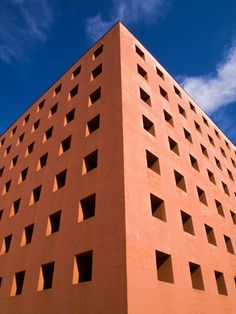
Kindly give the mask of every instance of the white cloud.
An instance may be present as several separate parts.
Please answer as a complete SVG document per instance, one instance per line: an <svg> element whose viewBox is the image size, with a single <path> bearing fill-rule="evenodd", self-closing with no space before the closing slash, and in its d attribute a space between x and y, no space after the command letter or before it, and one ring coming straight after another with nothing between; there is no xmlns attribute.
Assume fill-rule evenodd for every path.
<svg viewBox="0 0 236 314"><path fill-rule="evenodd" d="M86 23L86 31L89 36L94 40L96 40L102 35L116 22L120 20L127 24L135 23L142 20L150 23L154 17L159 17L164 15L164 9L169 2L169 0L119 0L113 0L112 5L109 16L111 17L106 20L103 19L100 13L95 16L87 18Z"/></svg>
<svg viewBox="0 0 236 314"><path fill-rule="evenodd" d="M214 112L221 107L227 105L236 101L236 44L235 42L228 51L226 55L220 63L216 67L216 71L214 75L204 75L195 77L193 76L186 76L182 78L182 85L186 90L196 101L202 108L204 110L210 113Z"/></svg>
<svg viewBox="0 0 236 314"><path fill-rule="evenodd" d="M51 7L49 4L49 0L40 0L42 1L34 0L3 0L1 5L0 18L0 59L7 62L11 63L13 59L21 60L25 58L25 54L38 42L42 42L46 41L47 35L47 31L53 21L53 17Z"/></svg>

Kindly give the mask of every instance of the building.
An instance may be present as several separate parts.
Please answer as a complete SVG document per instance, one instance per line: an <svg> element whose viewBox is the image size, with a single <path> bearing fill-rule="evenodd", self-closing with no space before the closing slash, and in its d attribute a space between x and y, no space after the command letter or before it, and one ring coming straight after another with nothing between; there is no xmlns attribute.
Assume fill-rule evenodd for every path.
<svg viewBox="0 0 236 314"><path fill-rule="evenodd" d="M235 185L236 151L234 146L182 88L127 29L120 21L90 49L21 116L0 138L0 194L0 313L69 314L75 313L92 314L148 314L161 313L182 314L235 313L236 273L236 189Z"/></svg>

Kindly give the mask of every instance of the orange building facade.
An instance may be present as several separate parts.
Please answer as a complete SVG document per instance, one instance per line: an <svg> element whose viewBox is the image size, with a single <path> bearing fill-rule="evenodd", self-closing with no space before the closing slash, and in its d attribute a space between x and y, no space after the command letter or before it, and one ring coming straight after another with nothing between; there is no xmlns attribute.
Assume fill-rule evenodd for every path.
<svg viewBox="0 0 236 314"><path fill-rule="evenodd" d="M148 314L161 313L180 314L235 313L236 303L236 188L235 184L236 152L235 147L191 98L130 32L120 21L88 51L23 114L0 138L0 313L71 314Z"/></svg>

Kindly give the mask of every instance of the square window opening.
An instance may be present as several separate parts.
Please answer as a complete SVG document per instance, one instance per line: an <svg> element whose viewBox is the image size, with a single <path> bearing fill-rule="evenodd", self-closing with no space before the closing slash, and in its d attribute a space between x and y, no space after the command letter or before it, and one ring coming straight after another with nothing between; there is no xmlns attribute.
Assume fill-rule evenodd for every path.
<svg viewBox="0 0 236 314"><path fill-rule="evenodd" d="M190 102L189 103L190 109L195 113L196 113L196 109L194 105Z"/></svg>
<svg viewBox="0 0 236 314"><path fill-rule="evenodd" d="M164 81L164 74L157 66L156 68L156 72L160 78L161 77Z"/></svg>
<svg viewBox="0 0 236 314"><path fill-rule="evenodd" d="M156 258L157 276L158 280L170 283L174 283L173 269L172 264L171 255L168 254L160 251L156 251Z"/></svg>
<svg viewBox="0 0 236 314"><path fill-rule="evenodd" d="M45 132L43 142L44 143L49 140L52 136L53 132L53 127L50 128Z"/></svg>
<svg viewBox="0 0 236 314"><path fill-rule="evenodd" d="M11 290L11 294L9 295L14 296L22 294L23 287L25 275L25 271L21 271L21 272L16 273L14 276L13 282Z"/></svg>
<svg viewBox="0 0 236 314"><path fill-rule="evenodd" d="M179 150L177 142L175 142L172 138L168 137L169 146L170 150L174 152L175 154L180 155L179 152Z"/></svg>
<svg viewBox="0 0 236 314"><path fill-rule="evenodd" d="M15 215L19 212L21 200L20 198L18 199L17 200L13 202L10 214L10 218L11 217Z"/></svg>
<svg viewBox="0 0 236 314"><path fill-rule="evenodd" d="M37 186L39 187L36 187L33 191L31 196L30 205L32 205L38 202L40 199L41 192L42 186Z"/></svg>
<svg viewBox="0 0 236 314"><path fill-rule="evenodd" d="M194 143L192 141L192 137L189 131L187 131L184 127L184 135L187 140L191 143Z"/></svg>
<svg viewBox="0 0 236 314"><path fill-rule="evenodd" d="M86 174L96 168L97 168L98 162L98 150L97 150L84 157L83 161L82 174L82 175Z"/></svg>
<svg viewBox="0 0 236 314"><path fill-rule="evenodd" d="M222 203L217 200L215 200L215 204L219 215L223 216L224 217L225 217L224 213L224 209L223 208Z"/></svg>
<svg viewBox="0 0 236 314"><path fill-rule="evenodd" d="M209 157L208 154L206 147L201 144L200 143L201 150L204 156L205 155L207 157Z"/></svg>
<svg viewBox="0 0 236 314"><path fill-rule="evenodd" d="M58 174L57 174L55 178L53 191L55 192L56 191L62 188L66 185L67 169L64 170Z"/></svg>
<svg viewBox="0 0 236 314"><path fill-rule="evenodd" d="M100 124L100 115L98 115L96 116L89 121L87 122L86 127L86 131L85 135L86 137L88 136L94 132L99 128Z"/></svg>
<svg viewBox="0 0 236 314"><path fill-rule="evenodd" d="M147 73L138 63L137 65L137 71L144 79L148 80Z"/></svg>
<svg viewBox="0 0 236 314"><path fill-rule="evenodd" d="M76 284L91 281L92 279L93 258L93 251L88 251L79 254L75 256L74 263L73 280L73 284Z"/></svg>
<svg viewBox="0 0 236 314"><path fill-rule="evenodd" d="M186 192L187 192L186 184L185 181L184 176L175 170L174 169L174 174L176 186L182 190Z"/></svg>
<svg viewBox="0 0 236 314"><path fill-rule="evenodd" d="M93 80L102 73L102 64L100 64L91 72L91 76L92 80Z"/></svg>
<svg viewBox="0 0 236 314"><path fill-rule="evenodd" d="M164 114L164 118L166 122L167 122L172 126L174 127L173 117L165 110L163 110Z"/></svg>
<svg viewBox="0 0 236 314"><path fill-rule="evenodd" d="M68 137L61 142L60 148L59 155L61 155L70 149L71 145L71 139L72 137L70 136Z"/></svg>
<svg viewBox="0 0 236 314"><path fill-rule="evenodd" d="M78 94L79 87L78 83L77 85L73 87L70 91L68 96L68 100L70 100Z"/></svg>
<svg viewBox="0 0 236 314"><path fill-rule="evenodd" d="M81 200L80 199L79 209L79 213L78 222L81 222L95 216L96 198L96 194L91 194L93 195L90 195Z"/></svg>
<svg viewBox="0 0 236 314"><path fill-rule="evenodd" d="M70 123L74 120L75 114L75 108L73 109L68 113L66 114L64 122L64 126L68 125Z"/></svg>
<svg viewBox="0 0 236 314"><path fill-rule="evenodd" d="M58 103L55 104L55 105L51 107L49 114L49 117L53 116L57 111L58 107Z"/></svg>
<svg viewBox="0 0 236 314"><path fill-rule="evenodd" d="M214 184L216 184L216 183L214 175L211 171L207 169L207 172L209 180Z"/></svg>
<svg viewBox="0 0 236 314"><path fill-rule="evenodd" d="M193 289L202 290L204 290L204 286L202 274L200 265L190 262L189 263L189 267L191 279Z"/></svg>
<svg viewBox="0 0 236 314"><path fill-rule="evenodd" d="M160 198L153 194L150 194L150 200L152 216L166 222L167 221L166 216L166 212L164 200Z"/></svg>
<svg viewBox="0 0 236 314"><path fill-rule="evenodd" d="M101 97L101 87L97 88L94 92L90 94L89 99L89 106L90 106L100 99Z"/></svg>
<svg viewBox="0 0 236 314"><path fill-rule="evenodd" d="M183 107L182 108L179 104L178 107L178 109L180 114L184 117L186 118L186 112Z"/></svg>
<svg viewBox="0 0 236 314"><path fill-rule="evenodd" d="M48 157L48 153L44 154L44 155L40 157L38 164L37 170L39 170L46 166Z"/></svg>
<svg viewBox="0 0 236 314"><path fill-rule="evenodd" d="M234 254L234 250L231 238L225 235L224 234L224 238L227 250L229 253Z"/></svg>
<svg viewBox="0 0 236 314"><path fill-rule="evenodd" d="M27 245L27 244L31 243L33 235L34 228L34 224L30 224L32 225L29 225L24 228L21 244L21 246Z"/></svg>
<svg viewBox="0 0 236 314"><path fill-rule="evenodd" d="M208 206L206 195L204 191L205 190L203 190L199 187L197 187L197 194L200 202L207 206Z"/></svg>
<svg viewBox="0 0 236 314"><path fill-rule="evenodd" d="M209 243L215 246L217 246L215 235L214 230L213 228L206 224L205 225L205 230L208 242Z"/></svg>
<svg viewBox="0 0 236 314"><path fill-rule="evenodd" d="M214 271L216 283L217 285L218 293L224 295L228 295L226 286L223 273L222 272Z"/></svg>
<svg viewBox="0 0 236 314"><path fill-rule="evenodd" d="M72 73L72 79L73 79L79 75L81 71L81 65L79 65Z"/></svg>
<svg viewBox="0 0 236 314"><path fill-rule="evenodd" d="M232 211L230 211L231 217L234 224L236 225L236 213Z"/></svg>
<svg viewBox="0 0 236 314"><path fill-rule="evenodd" d="M184 231L190 234L195 235L193 224L192 218L191 215L190 215L183 211L180 211L181 215L181 217L183 228Z"/></svg>
<svg viewBox="0 0 236 314"><path fill-rule="evenodd" d="M230 196L229 190L227 185L223 182L222 183L223 190L225 193L226 194L229 196Z"/></svg>
<svg viewBox="0 0 236 314"><path fill-rule="evenodd" d="M161 174L160 169L159 158L147 150L146 151L146 157L147 167L153 171L160 175Z"/></svg>
<svg viewBox="0 0 236 314"><path fill-rule="evenodd" d="M45 100L44 100L40 102L38 106L37 111L39 111L43 109L45 102Z"/></svg>
<svg viewBox="0 0 236 314"><path fill-rule="evenodd" d="M180 90L175 86L174 85L174 90L176 94L177 95L181 98L182 98Z"/></svg>
<svg viewBox="0 0 236 314"><path fill-rule="evenodd" d="M143 59L145 60L145 55L143 51L136 45L135 46L135 50L138 55Z"/></svg>
<svg viewBox="0 0 236 314"><path fill-rule="evenodd" d="M4 238L4 239L1 250L1 254L5 254L5 253L9 252L11 244L12 238L12 234L9 235Z"/></svg>
<svg viewBox="0 0 236 314"><path fill-rule="evenodd" d="M50 215L48 221L47 229L46 234L47 236L52 234L58 232L60 228L61 218L61 211L62 210L58 211Z"/></svg>
<svg viewBox="0 0 236 314"><path fill-rule="evenodd" d="M168 94L160 85L159 88L161 96L167 100L168 100Z"/></svg>
<svg viewBox="0 0 236 314"><path fill-rule="evenodd" d="M150 95L149 95L141 88L139 88L140 92L140 98L146 103L150 106L151 106L151 100Z"/></svg>
<svg viewBox="0 0 236 314"><path fill-rule="evenodd" d="M55 97L56 95L60 93L62 86L62 84L60 84L55 88L53 96Z"/></svg>
<svg viewBox="0 0 236 314"><path fill-rule="evenodd" d="M54 262L50 262L50 263L45 264L41 266L40 274L39 278L38 287L38 291L49 289L51 289L53 284L53 280L54 270L55 263Z"/></svg>
<svg viewBox="0 0 236 314"><path fill-rule="evenodd" d="M101 53L102 55L103 49L103 45L100 45L93 53L93 59L96 59Z"/></svg>

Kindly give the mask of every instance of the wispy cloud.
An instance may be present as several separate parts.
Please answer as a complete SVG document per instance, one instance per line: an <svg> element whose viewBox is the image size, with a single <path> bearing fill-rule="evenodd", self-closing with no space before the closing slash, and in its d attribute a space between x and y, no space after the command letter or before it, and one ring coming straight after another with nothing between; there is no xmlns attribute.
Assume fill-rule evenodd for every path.
<svg viewBox="0 0 236 314"><path fill-rule="evenodd" d="M48 0L3 0L1 4L0 17L0 59L10 63L14 60L20 60L24 59L27 52L38 42L45 42L47 37L47 31L53 21L53 17L51 5Z"/></svg>
<svg viewBox="0 0 236 314"><path fill-rule="evenodd" d="M116 21L121 20L127 24L136 23L140 21L145 21L148 23L152 21L156 17L164 16L164 10L169 2L171 0L119 0L113 0L108 19L104 19L100 13L92 17L87 18L86 23L86 31L91 39L96 40L116 22Z"/></svg>
<svg viewBox="0 0 236 314"><path fill-rule="evenodd" d="M217 110L221 107L227 105L231 103L236 102L236 43L234 43L228 51L222 61L216 66L216 70L214 75L204 75L195 77L193 76L187 76L182 78L182 85L204 110L211 113Z"/></svg>

